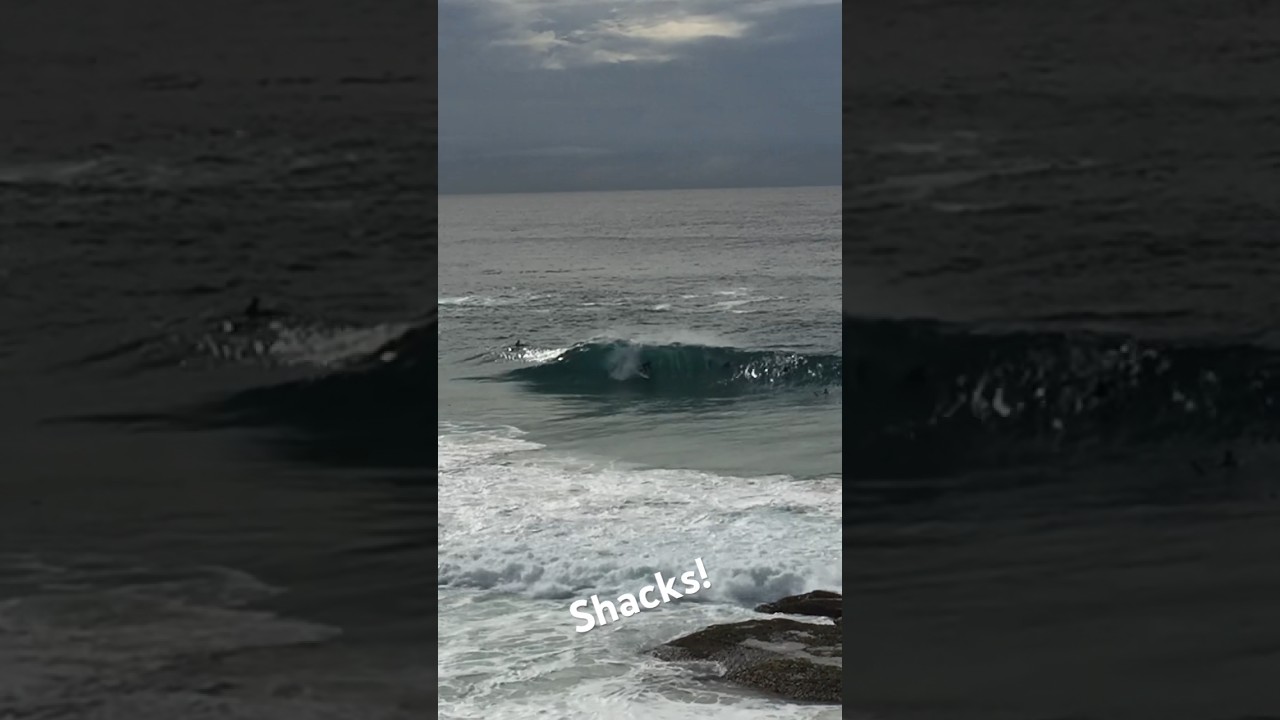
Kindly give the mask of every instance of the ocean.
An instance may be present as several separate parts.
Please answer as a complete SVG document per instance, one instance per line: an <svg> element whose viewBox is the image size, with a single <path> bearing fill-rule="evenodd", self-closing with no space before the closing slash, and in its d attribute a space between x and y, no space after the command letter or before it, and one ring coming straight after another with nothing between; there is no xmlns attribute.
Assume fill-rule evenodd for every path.
<svg viewBox="0 0 1280 720"><path fill-rule="evenodd" d="M668 717L833 718L839 708L783 703L709 680L710 669L663 663L644 655L652 647L713 623L750 618L754 604L813 589L841 590L842 406L840 187L456 196L440 197L438 397L440 718L663 718ZM659 571L670 577L703 561L710 588L579 634L568 606L575 600L635 592Z"/></svg>
<svg viewBox="0 0 1280 720"><path fill-rule="evenodd" d="M431 142L410 119L380 115L349 122L338 113L285 129L278 119L221 116L165 129L139 128L134 139L90 146L69 141L4 157L0 175L0 718L422 718L434 709L435 629L429 594L435 503L428 432L430 344L434 249L428 231L432 208L422 202L434 171L420 162ZM254 296L261 297L257 318L244 313Z"/></svg>
<svg viewBox="0 0 1280 720"><path fill-rule="evenodd" d="M1280 522L1280 307L1275 290L1280 264L1276 102L1275 5L1248 3L1028 3L997 0L983 3L867 3L845 35L860 71L845 74L844 249L846 623L860 650L846 655L846 707L883 718L969 720L1076 718L1199 720L1275 717L1280 710L1277 533Z"/></svg>

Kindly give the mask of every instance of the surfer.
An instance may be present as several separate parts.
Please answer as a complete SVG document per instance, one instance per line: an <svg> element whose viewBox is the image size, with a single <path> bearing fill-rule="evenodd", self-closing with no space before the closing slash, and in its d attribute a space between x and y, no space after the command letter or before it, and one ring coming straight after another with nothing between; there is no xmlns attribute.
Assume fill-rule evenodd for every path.
<svg viewBox="0 0 1280 720"><path fill-rule="evenodd" d="M650 362L644 362L640 367L638 373L640 376L646 379L651 379L651 374L652 368Z"/></svg>

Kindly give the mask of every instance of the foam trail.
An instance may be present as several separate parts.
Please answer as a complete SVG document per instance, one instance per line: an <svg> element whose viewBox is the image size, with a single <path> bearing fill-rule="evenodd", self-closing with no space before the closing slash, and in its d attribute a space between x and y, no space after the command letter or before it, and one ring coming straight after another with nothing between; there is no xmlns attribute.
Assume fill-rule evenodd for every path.
<svg viewBox="0 0 1280 720"><path fill-rule="evenodd" d="M574 598L585 590L605 592L624 591L658 570L685 570L700 553L715 583L699 600L749 606L781 595L819 587L839 590L840 480L798 482L786 476L754 478L725 477L689 470L644 469L546 455L539 444L526 441L518 430L505 428L460 433L455 425L437 436L441 482L439 584L496 589L542 598Z"/></svg>
<svg viewBox="0 0 1280 720"><path fill-rule="evenodd" d="M439 600L442 609L439 681L442 717L462 719L540 717L685 719L693 706L701 717L831 720L842 716L839 707L788 704L696 677L712 670L653 660L644 653L650 647L708 624L756 618L752 605L784 594L817 588L840 589L840 481L796 481L786 476L737 478L687 470L655 470L552 454L516 429L445 424L439 428L440 518ZM694 570L693 558L702 557L712 588L580 635L567 609L572 598L633 592L656 572ZM487 640L476 646L477 627Z"/></svg>

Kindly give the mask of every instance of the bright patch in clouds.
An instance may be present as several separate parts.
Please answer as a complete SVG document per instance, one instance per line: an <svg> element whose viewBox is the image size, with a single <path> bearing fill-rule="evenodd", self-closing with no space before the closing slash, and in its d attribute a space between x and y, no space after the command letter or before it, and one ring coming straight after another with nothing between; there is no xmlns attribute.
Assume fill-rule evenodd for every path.
<svg viewBox="0 0 1280 720"><path fill-rule="evenodd" d="M710 38L738 38L743 36L750 26L746 23L729 19L706 16L696 16L679 19L671 19L648 24L640 23L630 25L621 23L605 24L601 33L624 38L660 43L685 43Z"/></svg>

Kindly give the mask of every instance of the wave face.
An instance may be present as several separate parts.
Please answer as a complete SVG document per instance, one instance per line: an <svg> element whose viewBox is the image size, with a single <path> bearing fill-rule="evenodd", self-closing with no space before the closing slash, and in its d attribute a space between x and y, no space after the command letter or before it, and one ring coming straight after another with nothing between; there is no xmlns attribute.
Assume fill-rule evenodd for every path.
<svg viewBox="0 0 1280 720"><path fill-rule="evenodd" d="M850 480L955 476L973 470L1077 459L1153 446L1223 450L1237 442L1270 442L1280 438L1280 351L1246 343L1144 340L1129 336L1075 332L1015 331L995 332L925 321L846 319L844 356L673 343L601 342L577 344L543 362L509 370L497 379L520 382L535 391L600 397L731 398L775 392L839 392L843 400L844 474ZM357 462L374 448L382 462L425 466L432 455L420 440L429 418L427 364L436 353L437 325L431 322L412 328L359 361L316 377L245 390L219 403L213 413L218 423L289 426L301 432L308 450L331 460L342 454Z"/></svg>
<svg viewBox="0 0 1280 720"><path fill-rule="evenodd" d="M583 343L572 347L543 363L513 370L504 375L506 379L520 381L544 392L591 394L630 393L649 395L695 397L728 397L780 389L820 389L841 385L844 360L838 355L812 354L778 351L759 351L689 344L646 344L627 341Z"/></svg>
<svg viewBox="0 0 1280 720"><path fill-rule="evenodd" d="M923 321L846 319L844 326L848 383L844 416L846 472L854 477L928 476L1100 449L1188 441L1219 443L1245 439L1271 440L1280 428L1280 356L1275 351L1253 345L1200 342L1144 341L1132 337L1086 333L1016 332L993 333Z"/></svg>
<svg viewBox="0 0 1280 720"><path fill-rule="evenodd" d="M297 432L290 440L290 449L305 458L326 462L408 467L429 467L436 453L423 439L432 413L434 378L428 379L428 351L433 364L437 329L434 318L427 324L413 327L348 367L311 378L248 389L223 400L211 411L218 424L289 427Z"/></svg>

